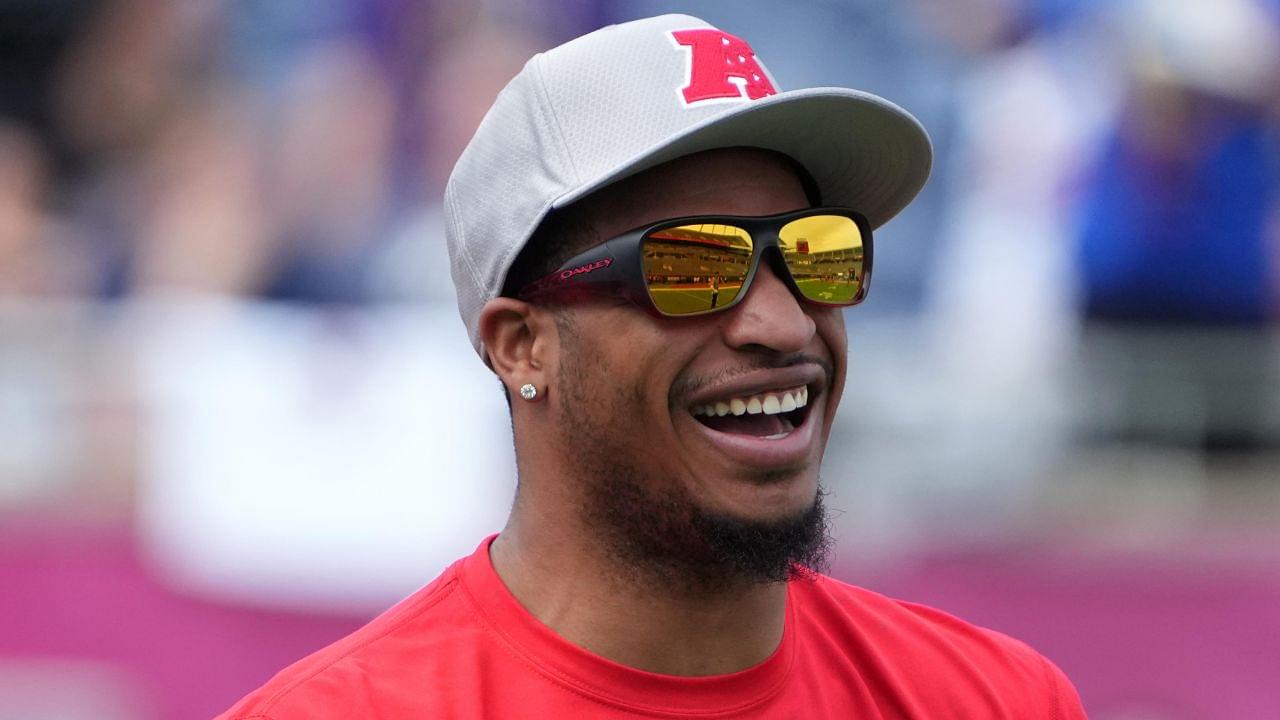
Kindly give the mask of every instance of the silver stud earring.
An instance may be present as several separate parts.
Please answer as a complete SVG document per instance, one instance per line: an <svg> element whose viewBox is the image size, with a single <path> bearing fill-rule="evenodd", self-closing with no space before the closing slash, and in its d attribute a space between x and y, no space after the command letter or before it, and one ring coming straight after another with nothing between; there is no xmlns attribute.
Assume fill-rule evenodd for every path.
<svg viewBox="0 0 1280 720"><path fill-rule="evenodd" d="M536 387L532 384L526 383L518 390L522 398L528 401L534 400L537 396L538 392Z"/></svg>

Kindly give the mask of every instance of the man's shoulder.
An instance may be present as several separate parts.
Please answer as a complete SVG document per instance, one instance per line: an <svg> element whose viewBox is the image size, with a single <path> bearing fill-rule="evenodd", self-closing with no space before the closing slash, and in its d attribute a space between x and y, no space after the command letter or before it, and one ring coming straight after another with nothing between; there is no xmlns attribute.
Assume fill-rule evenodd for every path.
<svg viewBox="0 0 1280 720"><path fill-rule="evenodd" d="M1024 643L997 631L976 625L941 610L921 604L894 598L823 575L817 575L796 583L802 610L824 624L846 622L863 634L892 636L901 643L928 647L962 649L969 658L973 653L1008 657L1037 668L1042 656Z"/></svg>
<svg viewBox="0 0 1280 720"><path fill-rule="evenodd" d="M896 599L821 574L793 583L798 612L842 651L869 655L886 664L886 673L910 672L892 679L908 686L912 677L928 677L930 688L953 692L967 690L978 696L996 695L1012 705L1021 701L1040 708L1047 704L1058 709L1050 718L1084 718L1075 689L1059 668L1028 644L997 631L974 624L943 611L922 604Z"/></svg>
<svg viewBox="0 0 1280 720"><path fill-rule="evenodd" d="M383 677L397 673L406 657L434 655L435 646L461 629L468 611L456 607L460 563L455 563L433 581L349 635L283 669L262 686L239 701L215 720L292 720L298 718L357 717L371 709L361 704L371 673Z"/></svg>

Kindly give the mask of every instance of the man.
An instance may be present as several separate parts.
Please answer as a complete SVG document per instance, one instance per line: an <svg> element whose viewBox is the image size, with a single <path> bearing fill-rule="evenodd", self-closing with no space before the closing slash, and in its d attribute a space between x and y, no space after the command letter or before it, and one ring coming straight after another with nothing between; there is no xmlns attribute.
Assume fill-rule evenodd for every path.
<svg viewBox="0 0 1280 720"><path fill-rule="evenodd" d="M1076 692L1057 668L1019 642L930 610L839 583L819 573L828 541L817 472L846 374L846 342L842 310L865 297L872 261L871 230L901 209L923 185L931 158L927 136L910 115L877 97L839 88L780 93L747 43L689 16L665 16L602 29L534 58L500 95L455 168L446 192L450 251L461 313L476 348L511 396L520 485L507 527L426 587L348 638L290 667L223 716L227 718L954 718L1083 718ZM702 279L712 265L722 277L715 304Z"/></svg>

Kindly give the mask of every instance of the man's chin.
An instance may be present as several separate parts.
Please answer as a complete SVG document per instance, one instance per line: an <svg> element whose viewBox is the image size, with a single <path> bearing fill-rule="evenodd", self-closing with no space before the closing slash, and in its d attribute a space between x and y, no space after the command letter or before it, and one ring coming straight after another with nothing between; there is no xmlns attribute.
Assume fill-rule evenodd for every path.
<svg viewBox="0 0 1280 720"><path fill-rule="evenodd" d="M774 507L760 514L751 514L699 511L693 515L692 524L698 536L705 541L712 554L724 568L746 580L761 582L782 581L792 576L797 568L824 571L831 541L822 492L814 491L807 502L790 509L778 510Z"/></svg>
<svg viewBox="0 0 1280 720"><path fill-rule="evenodd" d="M786 483L767 485L745 484L735 480L718 481L719 487L702 487L711 493L695 496L687 487L667 485L667 491L656 490L664 484L641 474L631 465L606 461L584 480L583 523L596 531L601 542L619 562L619 569L642 578L647 582L705 592L734 585L784 581L793 575L795 567L823 570L830 541L822 495L815 478L807 481L807 489Z"/></svg>

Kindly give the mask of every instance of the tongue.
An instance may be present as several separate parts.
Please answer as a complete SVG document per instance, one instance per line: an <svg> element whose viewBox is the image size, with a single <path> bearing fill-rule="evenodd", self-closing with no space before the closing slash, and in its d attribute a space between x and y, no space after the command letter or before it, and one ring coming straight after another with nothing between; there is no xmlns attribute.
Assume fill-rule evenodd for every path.
<svg viewBox="0 0 1280 720"><path fill-rule="evenodd" d="M781 415L751 414L737 415L729 415L713 417L699 416L699 420L709 427L720 432L765 437L781 433L788 432L794 428L790 421Z"/></svg>

